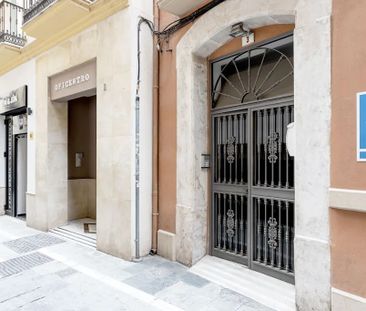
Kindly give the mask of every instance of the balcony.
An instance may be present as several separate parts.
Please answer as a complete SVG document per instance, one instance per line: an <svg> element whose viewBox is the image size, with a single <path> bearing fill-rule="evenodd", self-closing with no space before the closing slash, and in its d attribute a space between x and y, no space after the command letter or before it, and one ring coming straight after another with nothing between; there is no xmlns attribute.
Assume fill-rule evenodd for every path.
<svg viewBox="0 0 366 311"><path fill-rule="evenodd" d="M4 63L14 56L20 53L20 48L24 46L26 42L25 36L22 30L23 12L23 8L7 1L0 1L0 63Z"/></svg>
<svg viewBox="0 0 366 311"><path fill-rule="evenodd" d="M5 43L15 47L23 47L26 42L25 36L23 33L22 28L23 12L23 8L7 1L2 1L0 4L0 42L1 44Z"/></svg>
<svg viewBox="0 0 366 311"><path fill-rule="evenodd" d="M91 9L91 5L97 0L25 0L24 3L25 10L24 15L23 30L29 36L39 39L49 38L58 34L63 31L70 29L85 18L87 17Z"/></svg>

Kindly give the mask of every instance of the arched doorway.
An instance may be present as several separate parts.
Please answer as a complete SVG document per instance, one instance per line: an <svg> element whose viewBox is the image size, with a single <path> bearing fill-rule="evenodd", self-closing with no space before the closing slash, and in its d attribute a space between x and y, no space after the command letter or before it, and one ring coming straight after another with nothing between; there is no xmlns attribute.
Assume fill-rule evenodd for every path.
<svg viewBox="0 0 366 311"><path fill-rule="evenodd" d="M295 230L294 189L294 158L288 154L286 146L287 126L294 121L293 80L293 35L289 34L263 43L263 42L230 56L216 60L211 63L212 89L211 103L212 169L211 230L211 250L213 255L244 264L250 268L276 277L289 282L294 282L294 234Z"/></svg>
<svg viewBox="0 0 366 311"><path fill-rule="evenodd" d="M210 172L201 168L201 155L208 153L212 142L208 139L209 135L209 111L207 79L209 72L207 57L230 40L229 34L232 25L242 22L250 29L276 24L295 24L294 37L294 108L294 117L296 121L295 216L294 262L296 277L296 302L299 310L330 310L330 250L329 227L330 135L331 100L330 94L331 78L331 0L324 0L313 2L301 0L278 1L228 0L219 5L196 21L183 37L177 47L177 193L176 216L176 256L178 261L188 265L193 265L209 252L210 236L208 223L210 208Z"/></svg>

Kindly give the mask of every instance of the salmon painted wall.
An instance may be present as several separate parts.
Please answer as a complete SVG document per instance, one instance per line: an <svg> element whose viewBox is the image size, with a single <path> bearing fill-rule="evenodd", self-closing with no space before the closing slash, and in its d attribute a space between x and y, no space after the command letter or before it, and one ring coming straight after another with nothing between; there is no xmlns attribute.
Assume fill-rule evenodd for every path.
<svg viewBox="0 0 366 311"><path fill-rule="evenodd" d="M362 190L366 190L366 163L356 162L356 92L366 91L366 45L362 40L366 35L365 19L366 13L366 2L357 0L333 0L332 41L332 124L331 147L331 188L340 188ZM330 209L332 252L332 285L337 288L366 298L366 213L361 213Z"/></svg>
<svg viewBox="0 0 366 311"><path fill-rule="evenodd" d="M170 37L168 41L161 43L161 47L159 71L159 168L158 172L159 176L159 229L175 233L176 201L176 124L177 126L176 113L176 47L180 40L189 29L190 24ZM255 30L256 41L261 41L280 34L293 30L294 25L276 25L272 26L264 27ZM210 60L236 51L241 48L241 39L233 39L210 56ZM164 11L160 11L160 29L162 30L167 25L178 18L177 17Z"/></svg>
<svg viewBox="0 0 366 311"><path fill-rule="evenodd" d="M159 229L175 233L176 186L176 123L176 116L177 112L176 107L176 46L181 38L189 28L188 25L170 37L169 41L162 42L161 47L159 73L159 165L158 176L159 184L159 194L158 198L159 210ZM161 11L160 14L160 30L170 23L178 18L171 14Z"/></svg>
<svg viewBox="0 0 366 311"><path fill-rule="evenodd" d="M364 23L366 11L366 2L357 0L334 0L333 8L332 57L332 142L332 187L337 188L355 189L366 190L366 164L357 162L356 159L356 92L366 91L366 77L365 73L366 67L366 44L359 38L364 38L366 34L366 28Z"/></svg>

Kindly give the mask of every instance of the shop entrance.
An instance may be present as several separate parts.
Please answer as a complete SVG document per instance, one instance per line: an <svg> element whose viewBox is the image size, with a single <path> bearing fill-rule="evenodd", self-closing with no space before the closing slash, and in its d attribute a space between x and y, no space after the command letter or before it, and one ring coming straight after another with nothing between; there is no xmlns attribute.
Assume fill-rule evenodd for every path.
<svg viewBox="0 0 366 311"><path fill-rule="evenodd" d="M55 233L91 246L95 247L97 230L96 211L96 96L76 98L67 102L67 202L67 224L52 230Z"/></svg>
<svg viewBox="0 0 366 311"><path fill-rule="evenodd" d="M14 217L25 218L26 216L26 202L27 180L27 115L23 113L19 114L14 113L14 115L8 115L5 117L6 135L6 150L4 154L6 161L6 195L5 210L6 214Z"/></svg>
<svg viewBox="0 0 366 311"><path fill-rule="evenodd" d="M213 83L212 90L212 152L213 156L212 187L212 229L211 242L213 255L245 264L251 269L265 273L289 282L294 282L294 158L288 154L286 136L288 125L294 121L293 88L293 53L292 36L290 35L219 60L212 64Z"/></svg>

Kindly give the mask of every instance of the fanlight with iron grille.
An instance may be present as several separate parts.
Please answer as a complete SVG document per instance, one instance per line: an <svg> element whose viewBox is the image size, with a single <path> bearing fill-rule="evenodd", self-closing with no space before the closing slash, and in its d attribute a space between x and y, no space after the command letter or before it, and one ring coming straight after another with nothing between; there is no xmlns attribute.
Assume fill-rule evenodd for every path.
<svg viewBox="0 0 366 311"><path fill-rule="evenodd" d="M294 71L292 61L292 44L276 49L265 47L255 48L237 55L220 67L220 71L214 84L212 94L213 104L213 108L271 98L287 94L293 94L293 75Z"/></svg>

